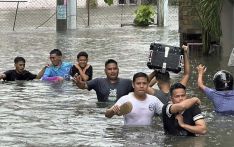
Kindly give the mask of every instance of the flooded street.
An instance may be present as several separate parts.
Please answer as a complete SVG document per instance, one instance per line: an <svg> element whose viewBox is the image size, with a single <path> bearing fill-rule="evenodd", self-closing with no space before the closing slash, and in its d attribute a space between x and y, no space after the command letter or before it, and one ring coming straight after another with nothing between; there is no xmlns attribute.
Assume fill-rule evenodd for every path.
<svg viewBox="0 0 234 147"><path fill-rule="evenodd" d="M129 128L123 127L123 118L115 116L111 119L105 118L104 113L107 107L106 103L98 103L95 92L78 89L71 81L67 81L61 84L55 84L39 81L11 82L0 82L0 146L10 146L15 147L34 146L38 147L53 146L153 146L194 146L198 147L209 146L233 146L234 124L234 116L222 116L213 112L213 108L212 104L198 89L196 83L197 73L195 68L198 64L202 63L206 65L208 69L205 79L208 86L213 86L212 79L214 73L220 69L227 69L233 73L233 69L227 66L228 56L221 54L215 54L210 57L203 57L195 51L190 52L192 72L188 90L189 95L201 98L202 103L201 108L204 113L208 128L208 134L198 137L177 137L165 136L162 126L162 121L158 118L155 119L155 125L151 127L133 128ZM177 24L164 28L154 26L147 28L129 27L97 28L84 28L64 33L56 33L54 28L41 29L26 31L15 31L17 32L5 31L1 32L0 41L0 73L15 67L13 61L16 56L23 56L26 60L26 69L36 74L45 64L50 63L49 58L49 51L55 48L60 48L64 55L64 60L75 63L77 52L85 50L89 55L89 63L93 66L94 74L94 78L99 77L104 77L104 63L107 59L112 58L118 60L120 71L120 77L132 79L134 73L142 71L148 73L152 72L146 65L150 43L156 42L179 46L179 37ZM181 78L181 72L179 75L171 74L173 82Z"/></svg>

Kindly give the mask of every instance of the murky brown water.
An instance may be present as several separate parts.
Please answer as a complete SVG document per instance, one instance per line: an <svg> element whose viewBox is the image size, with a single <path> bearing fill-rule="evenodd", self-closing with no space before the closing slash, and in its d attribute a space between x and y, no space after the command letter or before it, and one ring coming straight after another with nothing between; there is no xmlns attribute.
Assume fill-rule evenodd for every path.
<svg viewBox="0 0 234 147"><path fill-rule="evenodd" d="M106 109L106 104L98 103L94 91L89 92L84 90L79 89L70 82L65 82L60 85L45 83L40 81L18 82L0 83L0 146L77 146L81 145L94 146L200 146L233 146L234 124L234 116L221 116L213 112L212 105L198 89L196 85L196 74L195 67L200 63L205 63L208 67L206 78L208 85L212 86L212 76L216 70L223 69L227 69L233 72L227 65L227 55L219 55L215 54L210 57L202 57L195 51L191 53L191 58L192 74L188 89L189 95L201 97L202 103L202 107L209 130L206 135L199 137L172 137L164 135L161 122L158 118L154 127L132 128L127 128L123 127L123 120L120 116L109 120L103 116ZM55 30L50 28L27 31L8 32L8 31L1 32L0 41L0 72L14 68L13 62L14 56L24 56L26 59L26 68L36 74L42 66L49 62L48 55L49 51L54 48L61 48L65 56L64 60L75 62L76 55L79 51L84 50L88 52L90 57L89 63L93 65L94 71L94 77L104 77L104 63L107 58L114 58L119 62L120 70L120 77L131 78L135 72L143 71L148 73L152 72L146 66L147 57L150 43L154 41L178 46L179 40L176 25L165 28L152 27L148 28L120 27L104 29L85 28L65 33L56 33ZM177 81L182 75L172 74L173 81Z"/></svg>

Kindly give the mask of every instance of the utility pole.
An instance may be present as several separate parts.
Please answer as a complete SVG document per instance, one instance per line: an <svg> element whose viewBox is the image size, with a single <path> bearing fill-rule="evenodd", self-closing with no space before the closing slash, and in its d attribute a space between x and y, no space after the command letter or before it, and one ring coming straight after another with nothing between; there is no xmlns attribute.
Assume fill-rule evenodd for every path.
<svg viewBox="0 0 234 147"><path fill-rule="evenodd" d="M67 0L67 29L76 29L76 25L77 19L76 20L77 16L77 0Z"/></svg>
<svg viewBox="0 0 234 147"><path fill-rule="evenodd" d="M67 29L67 0L57 0L56 15L56 31L66 31Z"/></svg>
<svg viewBox="0 0 234 147"><path fill-rule="evenodd" d="M158 0L157 9L157 22L158 26L163 27L163 26L167 26L168 12L168 0Z"/></svg>

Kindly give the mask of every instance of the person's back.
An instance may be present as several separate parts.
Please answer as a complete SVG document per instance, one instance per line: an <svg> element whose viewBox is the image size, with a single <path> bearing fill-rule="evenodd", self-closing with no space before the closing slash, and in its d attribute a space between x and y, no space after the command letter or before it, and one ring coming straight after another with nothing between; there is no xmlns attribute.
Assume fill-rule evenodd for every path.
<svg viewBox="0 0 234 147"><path fill-rule="evenodd" d="M234 97L233 82L233 78L230 72L223 70L219 71L215 74L213 78L214 86L216 88L210 88L204 85L203 78L205 71L206 73L206 67L202 65L200 65L197 67L198 73L198 85L201 90L206 94L207 98L211 100L213 102L214 108L216 112L223 113L234 114Z"/></svg>

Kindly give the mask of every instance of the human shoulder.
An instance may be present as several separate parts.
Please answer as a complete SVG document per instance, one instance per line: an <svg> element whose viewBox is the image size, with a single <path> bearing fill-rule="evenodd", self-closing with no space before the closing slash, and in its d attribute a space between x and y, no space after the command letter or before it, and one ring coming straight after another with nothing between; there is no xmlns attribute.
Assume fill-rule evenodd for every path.
<svg viewBox="0 0 234 147"><path fill-rule="evenodd" d="M120 97L116 103L118 105L120 105L124 103L129 101L132 102L133 98L133 92L131 92L127 95L123 95L125 96Z"/></svg>
<svg viewBox="0 0 234 147"><path fill-rule="evenodd" d="M168 103L164 105L163 104L162 110L163 116L166 116L170 118L173 114L174 113L171 113L170 109L172 105L172 103Z"/></svg>
<svg viewBox="0 0 234 147"><path fill-rule="evenodd" d="M148 99L151 100L158 102L160 101L156 96L148 94L146 94Z"/></svg>
<svg viewBox="0 0 234 147"><path fill-rule="evenodd" d="M16 73L16 70L8 70L4 72L4 74L15 73Z"/></svg>
<svg viewBox="0 0 234 147"><path fill-rule="evenodd" d="M70 62L63 61L62 64L64 66L68 66L72 67L74 65Z"/></svg>

